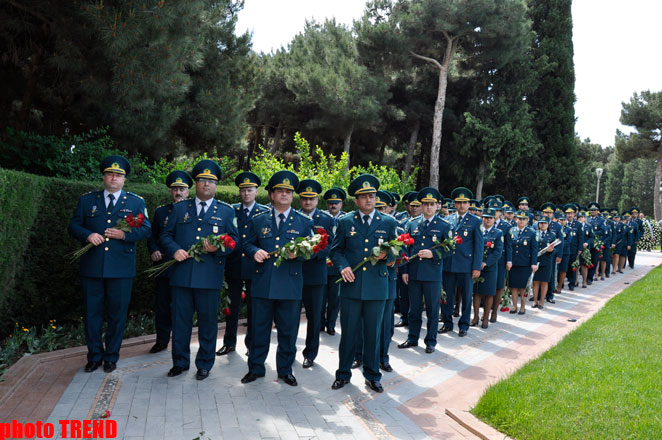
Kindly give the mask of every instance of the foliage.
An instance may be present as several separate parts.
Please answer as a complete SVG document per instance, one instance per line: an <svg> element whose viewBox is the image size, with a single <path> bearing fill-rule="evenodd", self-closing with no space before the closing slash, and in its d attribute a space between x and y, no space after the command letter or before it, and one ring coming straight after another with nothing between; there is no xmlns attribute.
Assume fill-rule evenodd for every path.
<svg viewBox="0 0 662 440"><path fill-rule="evenodd" d="M650 251L659 249L662 241L661 232L659 225L653 218L647 217L643 224L643 234L642 236L637 244L637 250Z"/></svg>
<svg viewBox="0 0 662 440"><path fill-rule="evenodd" d="M242 145L245 116L255 100L250 34L235 36L237 14L244 4L241 0L191 0L186 2L144 1L108 2L98 1L48 2L40 0L26 0L19 2L3 2L0 11L2 50L6 55L0 83L8 83L2 98L3 108L11 108L14 102L18 110L1 115L0 123L57 135L67 126L75 132L101 124L109 126L112 138L124 149L155 158L168 151L180 150L197 151L219 148L229 149Z"/></svg>
<svg viewBox="0 0 662 440"><path fill-rule="evenodd" d="M343 152L338 160L334 154L326 156L320 146L315 146L315 154L311 152L310 144L297 132L294 138L298 163L285 161L261 147L258 155L250 161L250 170L258 175L265 184L275 172L282 170L289 170L297 174L300 179L314 179L320 182L324 191L336 185L346 189L353 178L364 173L374 174L380 181L380 188L402 194L415 188L416 177L418 172L418 167L409 176L405 176L404 172L399 173L393 168L385 166L376 165L371 162L366 166L356 165L347 172L346 168L349 155Z"/></svg>
<svg viewBox="0 0 662 440"><path fill-rule="evenodd" d="M594 316L568 335L557 345L527 364L513 375L489 388L472 411L475 415L510 437L533 439L570 438L577 439L656 438L662 431L662 422L658 415L662 409L658 373L662 368L662 340L658 337L662 329L662 322L658 317L662 304L659 286L662 281L662 269L658 267L611 300Z"/></svg>
<svg viewBox="0 0 662 440"><path fill-rule="evenodd" d="M43 325L43 311L48 310L51 317L64 325L77 320L82 314L83 307L78 265L70 264L66 256L79 249L80 244L66 235L67 226L81 194L102 188L100 177L95 181L77 181L39 176L0 168L0 243L0 305L0 338L11 331L11 323L20 322L26 327ZM131 313L143 312L152 308L155 283L142 272L152 266L145 241L140 241L137 248L137 275L134 281L130 309ZM149 212L153 214L155 208L170 201L168 192L164 185L129 183L124 188L143 196ZM231 203L239 201L237 186L218 186L216 198ZM265 191L258 192L258 202L267 203L268 199Z"/></svg>

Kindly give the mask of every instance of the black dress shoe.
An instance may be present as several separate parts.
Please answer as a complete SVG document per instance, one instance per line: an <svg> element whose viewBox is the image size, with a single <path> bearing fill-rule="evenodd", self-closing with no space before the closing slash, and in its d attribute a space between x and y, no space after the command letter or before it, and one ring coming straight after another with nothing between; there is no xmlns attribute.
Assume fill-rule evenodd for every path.
<svg viewBox="0 0 662 440"><path fill-rule="evenodd" d="M588 280L590 281L587 281L587 283L589 286L592 285L593 281L592 280Z"/></svg>
<svg viewBox="0 0 662 440"><path fill-rule="evenodd" d="M471 323L470 321L470 326L473 327L477 326L478 325L478 321L472 321Z"/></svg>
<svg viewBox="0 0 662 440"><path fill-rule="evenodd" d="M100 361L89 361L91 362L87 362L84 368L84 371L87 372L91 372L95 371L98 367L102 365L102 362Z"/></svg>
<svg viewBox="0 0 662 440"><path fill-rule="evenodd" d="M151 347L150 352L151 353L157 353L166 349L167 348L167 344L162 344L158 342L157 342Z"/></svg>
<svg viewBox="0 0 662 440"><path fill-rule="evenodd" d="M426 346L425 350L426 351L424 352L429 354L434 352L435 350L435 348L431 346Z"/></svg>
<svg viewBox="0 0 662 440"><path fill-rule="evenodd" d="M448 327L443 327L437 331L439 332L437 333L442 334L447 333L452 331L452 329Z"/></svg>
<svg viewBox="0 0 662 440"><path fill-rule="evenodd" d="M408 327L408 321L402 320L402 318L399 322L394 325L394 327Z"/></svg>
<svg viewBox="0 0 662 440"><path fill-rule="evenodd" d="M114 362L104 361L104 365L103 366L104 372L109 373L115 370L116 368L116 362Z"/></svg>
<svg viewBox="0 0 662 440"><path fill-rule="evenodd" d="M223 345L216 353L217 356L221 356L226 355L231 352L234 352L236 348L233 346L231 346Z"/></svg>
<svg viewBox="0 0 662 440"><path fill-rule="evenodd" d="M331 388L334 390L340 389L341 388L345 385L349 383L349 380L341 379L336 379L333 383Z"/></svg>
<svg viewBox="0 0 662 440"><path fill-rule="evenodd" d="M570 285L569 287L569 291L574 291L575 287L574 289L574 286Z"/></svg>
<svg viewBox="0 0 662 440"><path fill-rule="evenodd" d="M466 336L467 332L467 330L459 330L458 335L458 336L462 337Z"/></svg>
<svg viewBox="0 0 662 440"><path fill-rule="evenodd" d="M489 326L489 324L485 322L486 323L482 323L481 326L482 329L487 329Z"/></svg>
<svg viewBox="0 0 662 440"><path fill-rule="evenodd" d="M402 343L397 346L399 349L403 349L417 346L418 344L415 342L407 340L408 341L406 341Z"/></svg>
<svg viewBox="0 0 662 440"><path fill-rule="evenodd" d="M259 375L249 371L241 380L241 383L246 384L255 381L257 378L262 377L265 375L263 374Z"/></svg>
<svg viewBox="0 0 662 440"><path fill-rule="evenodd" d="M455 317L459 317L460 316L459 311L460 310L456 310L453 312L453 316Z"/></svg>
<svg viewBox="0 0 662 440"><path fill-rule="evenodd" d="M555 300L553 299L548 299L547 297L546 301L550 303L555 304Z"/></svg>
<svg viewBox="0 0 662 440"><path fill-rule="evenodd" d="M380 369L387 372L392 372L393 370L393 369L389 363L380 363Z"/></svg>
<svg viewBox="0 0 662 440"><path fill-rule="evenodd" d="M298 384L296 379L292 374L289 374L285 375L279 375L278 378L282 380L287 384L291 386L297 386Z"/></svg>
<svg viewBox="0 0 662 440"><path fill-rule="evenodd" d="M209 370L205 369L198 369L195 377L196 377L197 380L202 380L206 379L209 375Z"/></svg>
<svg viewBox="0 0 662 440"><path fill-rule="evenodd" d="M177 366L173 366L169 371L167 375L169 377L173 377L177 376L181 374L185 371L188 371L189 369L187 366L186 368Z"/></svg>
<svg viewBox="0 0 662 440"><path fill-rule="evenodd" d="M327 328L326 330L327 334L332 336L336 334L335 329L331 328Z"/></svg>
<svg viewBox="0 0 662 440"><path fill-rule="evenodd" d="M361 367L363 364L363 362L359 360L354 360L351 366L352 369L356 369Z"/></svg>
<svg viewBox="0 0 662 440"><path fill-rule="evenodd" d="M381 393L384 391L382 386L380 382L376 381L368 380L366 378L365 382L366 386L367 386L371 389L376 392Z"/></svg>
<svg viewBox="0 0 662 440"><path fill-rule="evenodd" d="M309 368L313 366L314 365L314 361L311 359L307 359L306 357L303 362L303 368Z"/></svg>

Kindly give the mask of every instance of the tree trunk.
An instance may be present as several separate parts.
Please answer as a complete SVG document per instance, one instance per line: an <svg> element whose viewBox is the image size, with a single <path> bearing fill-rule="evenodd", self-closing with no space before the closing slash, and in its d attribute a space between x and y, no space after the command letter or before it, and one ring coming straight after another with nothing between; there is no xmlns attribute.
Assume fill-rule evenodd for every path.
<svg viewBox="0 0 662 440"><path fill-rule="evenodd" d="M344 142L343 145L343 152L347 154L348 158L346 169L347 170L349 170L350 162L350 154L351 138L353 131L353 126L354 125L350 126L349 130L345 136Z"/></svg>
<svg viewBox="0 0 662 440"><path fill-rule="evenodd" d="M478 180L476 188L476 194L475 198L478 200L482 200L482 193L484 182L485 174L485 170L486 168L484 160L480 160L478 170L477 172L477 176Z"/></svg>
<svg viewBox="0 0 662 440"><path fill-rule="evenodd" d="M415 124L409 140L408 149L404 170L405 176L409 176L411 172L412 163L413 161L413 157L415 149L420 128L420 120L417 120Z"/></svg>
<svg viewBox="0 0 662 440"><path fill-rule="evenodd" d="M660 185L662 181L662 145L660 145L658 154L655 174L654 191L654 217L657 222L662 218L660 203Z"/></svg>
<svg viewBox="0 0 662 440"><path fill-rule="evenodd" d="M380 147L380 149L378 163L381 166L383 163L386 145L386 144L387 143L383 142Z"/></svg>
<svg viewBox="0 0 662 440"><path fill-rule="evenodd" d="M451 37L445 33L446 41L446 46L443 60L443 64L434 59L416 54L412 52L413 56L436 66L439 70L438 92L435 104L435 108L433 120L433 128L432 145L430 151L430 173L429 186L434 187L438 187L439 179L439 163L442 129L443 111L444 113L448 74L448 70L457 48L459 36Z"/></svg>
<svg viewBox="0 0 662 440"><path fill-rule="evenodd" d="M269 152L273 154L278 150L280 143L282 135L282 122L280 121L279 120L275 135L274 136L274 141L269 150Z"/></svg>
<svg viewBox="0 0 662 440"><path fill-rule="evenodd" d="M250 168L250 161L259 144L260 144L260 140L262 133L263 128L264 124L259 124L254 127L254 141L249 145L247 155L245 159L246 168ZM244 159L242 157L242 162Z"/></svg>
<svg viewBox="0 0 662 440"><path fill-rule="evenodd" d="M39 45L32 57L25 89L21 106L19 111L17 128L20 130L26 130L27 128L32 102L36 93L38 72L38 68L43 52L43 50Z"/></svg>

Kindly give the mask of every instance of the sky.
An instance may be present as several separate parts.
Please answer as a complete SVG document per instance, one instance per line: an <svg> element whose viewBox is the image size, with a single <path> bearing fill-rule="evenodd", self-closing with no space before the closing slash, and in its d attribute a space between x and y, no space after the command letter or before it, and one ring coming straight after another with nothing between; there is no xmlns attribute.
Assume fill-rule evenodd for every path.
<svg viewBox="0 0 662 440"><path fill-rule="evenodd" d="M645 90L662 91L662 58L658 54L660 45L659 20L662 15L662 0L573 0L573 35L576 82L575 91L576 132L582 140L590 138L591 142L606 146L613 145L616 129L626 132L630 131L629 127L623 127L619 121L623 101L627 102L634 93ZM314 18L318 21L334 17L341 23L351 24L353 19L357 19L363 14L364 4L363 0L245 0L245 7L239 14L237 32L242 33L247 30L253 33L253 49L259 52L270 52L287 46L294 36L303 30L305 20Z"/></svg>

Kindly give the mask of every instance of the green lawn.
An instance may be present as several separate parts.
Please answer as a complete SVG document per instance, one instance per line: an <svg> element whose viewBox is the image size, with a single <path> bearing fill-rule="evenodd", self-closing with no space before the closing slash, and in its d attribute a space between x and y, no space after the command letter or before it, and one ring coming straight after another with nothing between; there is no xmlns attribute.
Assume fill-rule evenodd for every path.
<svg viewBox="0 0 662 440"><path fill-rule="evenodd" d="M517 439L662 439L662 267L659 267L612 299L592 318L566 337L560 344L524 366L511 377L491 387L480 400L472 412L481 419L506 434Z"/></svg>

